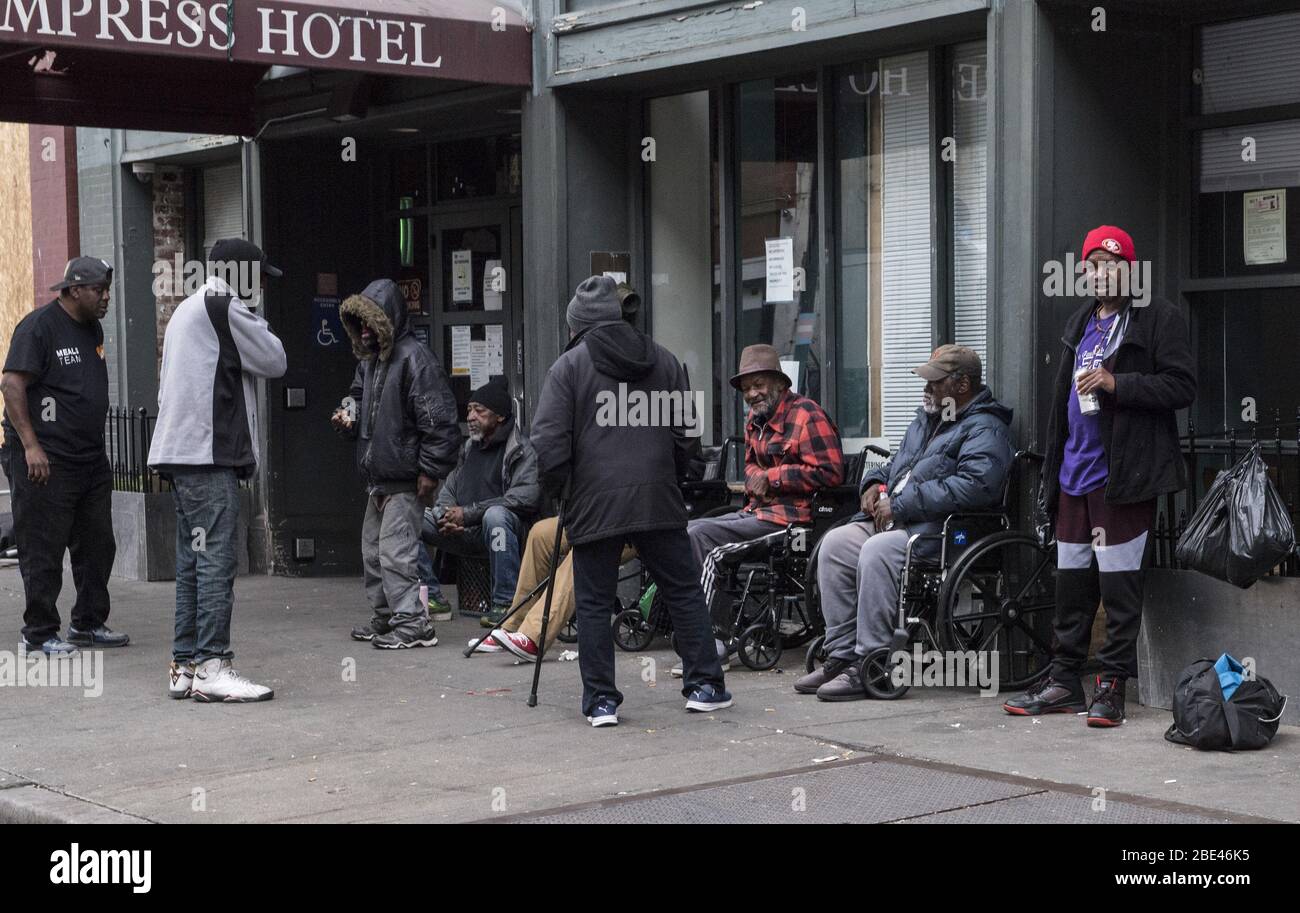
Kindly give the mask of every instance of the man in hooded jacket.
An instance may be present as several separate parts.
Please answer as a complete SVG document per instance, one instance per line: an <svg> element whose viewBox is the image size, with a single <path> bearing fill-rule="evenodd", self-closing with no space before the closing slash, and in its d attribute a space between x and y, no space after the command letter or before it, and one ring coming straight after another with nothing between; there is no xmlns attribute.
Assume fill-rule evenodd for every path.
<svg viewBox="0 0 1300 913"><path fill-rule="evenodd" d="M615 280L594 275L579 285L566 313L572 341L547 374L533 423L533 438L544 485L553 492L570 483L565 508L565 531L572 546L580 665L583 681L583 712L593 726L618 725L617 710L623 699L614 682L614 648L609 620L615 601L620 556L625 542L632 544L666 600L684 665L683 688L687 711L708 712L732 705L725 687L686 526L686 510L679 488L695 445L687 427L689 394L686 372L672 354L624 321ZM634 418L631 403L677 402L676 415Z"/></svg>
<svg viewBox="0 0 1300 913"><path fill-rule="evenodd" d="M339 313L359 362L347 399L331 418L332 424L346 435L357 439L357 465L368 495L362 534L365 591L373 613L371 621L352 630L353 639L368 640L377 648L394 649L437 645L436 635L419 592L420 534L424 508L430 506L439 484L455 467L461 440L455 401L442 368L429 348L421 344L409 330L405 300L393 280L379 279L343 302Z"/></svg>

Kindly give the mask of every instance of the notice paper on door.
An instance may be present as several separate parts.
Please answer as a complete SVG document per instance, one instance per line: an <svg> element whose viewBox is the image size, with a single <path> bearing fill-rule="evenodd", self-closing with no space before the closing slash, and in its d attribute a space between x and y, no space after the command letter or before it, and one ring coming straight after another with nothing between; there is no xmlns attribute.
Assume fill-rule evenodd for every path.
<svg viewBox="0 0 1300 913"><path fill-rule="evenodd" d="M489 376L503 375L503 325L485 325L487 349L487 371Z"/></svg>
<svg viewBox="0 0 1300 913"><path fill-rule="evenodd" d="M765 240L766 250L766 288L765 301L769 303L781 303L794 301L793 238L773 238Z"/></svg>
<svg viewBox="0 0 1300 913"><path fill-rule="evenodd" d="M471 372L471 326L451 326L452 347L451 358L451 376L469 376Z"/></svg>
<svg viewBox="0 0 1300 913"><path fill-rule="evenodd" d="M503 293L505 289L505 276L501 260L486 260L483 278L483 297L485 310L503 310Z"/></svg>
<svg viewBox="0 0 1300 913"><path fill-rule="evenodd" d="M475 390L486 384L489 376L488 367L487 340L472 340L470 344L470 384L471 390Z"/></svg>
<svg viewBox="0 0 1300 913"><path fill-rule="evenodd" d="M452 250L452 303L469 303L473 300L472 277L472 255L470 250Z"/></svg>

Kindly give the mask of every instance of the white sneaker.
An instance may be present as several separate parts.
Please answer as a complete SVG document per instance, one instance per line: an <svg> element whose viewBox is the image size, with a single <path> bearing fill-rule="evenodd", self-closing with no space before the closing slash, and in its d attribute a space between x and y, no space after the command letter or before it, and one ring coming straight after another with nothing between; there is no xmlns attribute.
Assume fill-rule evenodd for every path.
<svg viewBox="0 0 1300 913"><path fill-rule="evenodd" d="M210 659L198 665L195 670L191 692L193 699L202 702L254 702L270 700L274 695L273 690L242 677L234 670L230 661L221 659Z"/></svg>
<svg viewBox="0 0 1300 913"><path fill-rule="evenodd" d="M675 678L682 678L684 674L683 665L679 663L670 669L670 675ZM723 672L727 672L731 670L731 663L728 661L723 661L721 667Z"/></svg>
<svg viewBox="0 0 1300 913"><path fill-rule="evenodd" d="M498 653L503 652L503 649L492 634L488 634L481 637L473 637L468 640L467 646L472 646L478 644L474 652L477 653Z"/></svg>
<svg viewBox="0 0 1300 913"><path fill-rule="evenodd" d="M195 666L192 662L181 664L172 661L169 667L169 697L173 699L185 699L191 697L191 691L194 678Z"/></svg>

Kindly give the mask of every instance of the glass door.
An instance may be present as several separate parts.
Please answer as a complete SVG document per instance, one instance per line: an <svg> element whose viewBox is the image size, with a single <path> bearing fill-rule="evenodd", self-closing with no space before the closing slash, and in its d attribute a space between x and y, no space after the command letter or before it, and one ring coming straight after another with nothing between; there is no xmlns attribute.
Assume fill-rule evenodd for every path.
<svg viewBox="0 0 1300 913"><path fill-rule="evenodd" d="M432 215L430 225L432 320L432 345L450 379L462 418L471 392L498 374L504 376L516 398L522 392L522 356L519 312L522 304L519 283L517 231L518 213L505 203L456 213Z"/></svg>

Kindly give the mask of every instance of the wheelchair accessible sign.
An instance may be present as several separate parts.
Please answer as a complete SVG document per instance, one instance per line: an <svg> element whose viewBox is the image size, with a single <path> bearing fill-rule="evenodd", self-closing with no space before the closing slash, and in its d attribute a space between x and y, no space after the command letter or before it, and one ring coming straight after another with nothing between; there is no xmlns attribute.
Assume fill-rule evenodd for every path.
<svg viewBox="0 0 1300 913"><path fill-rule="evenodd" d="M313 346L326 349L345 346L348 340L342 326L339 310L341 300L336 296L316 296L312 302L310 324Z"/></svg>

